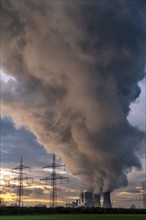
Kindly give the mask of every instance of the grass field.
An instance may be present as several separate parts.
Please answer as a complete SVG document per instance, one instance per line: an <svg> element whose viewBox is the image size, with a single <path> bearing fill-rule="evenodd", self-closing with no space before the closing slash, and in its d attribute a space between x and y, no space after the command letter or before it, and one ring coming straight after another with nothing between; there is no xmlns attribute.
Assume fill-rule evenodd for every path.
<svg viewBox="0 0 146 220"><path fill-rule="evenodd" d="M142 214L105 214L107 215L103 214L73 214L63 215L56 214L58 215L53 215L49 214L51 215L43 215L25 216L2 216L1 215L0 220L146 220L146 215Z"/></svg>

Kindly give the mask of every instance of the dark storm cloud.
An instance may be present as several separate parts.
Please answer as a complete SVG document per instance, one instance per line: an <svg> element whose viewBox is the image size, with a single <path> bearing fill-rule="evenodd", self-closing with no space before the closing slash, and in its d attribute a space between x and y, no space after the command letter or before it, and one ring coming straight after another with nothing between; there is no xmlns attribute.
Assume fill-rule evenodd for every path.
<svg viewBox="0 0 146 220"><path fill-rule="evenodd" d="M40 169L45 165L43 164L47 163L49 158L46 152L42 147L42 146L38 144L36 138L33 134L28 131L27 131L25 127L22 127L18 129L15 128L14 124L11 119L7 118L3 118L5 119L1 119L0 124L1 122L1 162L5 168L7 167L12 168L12 163L14 167L15 165L16 167L16 162L19 166L21 156L23 156L24 164L35 167L39 167Z"/></svg>
<svg viewBox="0 0 146 220"><path fill-rule="evenodd" d="M79 1L75 2L69 1L44 1L43 4L39 1L29 1L28 5L25 1L14 1L2 1L3 8L2 17L2 57L1 66L4 71L14 76L17 80L16 82L2 83L2 94L3 116L11 115L17 127L26 124L30 131L34 133L40 143L49 151L57 153L64 161L73 174L79 175L98 191L105 190L110 190L127 185L127 179L126 175L133 167L141 168L141 164L135 152L140 148L141 142L145 134L128 123L127 117L130 110L130 104L135 101L140 94L140 89L137 83L144 78L144 67L145 63L144 56L144 43L145 39L144 32L144 19L145 13L143 5L144 1L112 1L112 5L107 1Z"/></svg>

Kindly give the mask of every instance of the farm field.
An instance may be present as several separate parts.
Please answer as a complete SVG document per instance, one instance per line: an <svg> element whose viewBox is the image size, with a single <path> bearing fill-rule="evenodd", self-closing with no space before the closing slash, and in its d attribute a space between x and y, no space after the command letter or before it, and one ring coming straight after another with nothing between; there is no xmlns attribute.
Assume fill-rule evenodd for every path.
<svg viewBox="0 0 146 220"><path fill-rule="evenodd" d="M2 216L1 215L0 220L35 220L144 220L146 219L146 215L142 214L61 214L63 215L58 214L54 215L55 214L52 214L48 215L44 215L20 216Z"/></svg>

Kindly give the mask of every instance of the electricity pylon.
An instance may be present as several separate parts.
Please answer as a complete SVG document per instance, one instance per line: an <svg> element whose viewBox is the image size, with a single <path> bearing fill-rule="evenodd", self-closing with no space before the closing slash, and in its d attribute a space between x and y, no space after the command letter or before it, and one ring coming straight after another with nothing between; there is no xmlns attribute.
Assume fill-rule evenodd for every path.
<svg viewBox="0 0 146 220"><path fill-rule="evenodd" d="M23 161L21 156L20 165L12 169L13 172L17 170L18 172L18 176L10 180L18 181L17 191L17 195L16 204L18 203L18 206L23 206L23 189L24 185L23 184L24 180L27 180L27 182L30 178L31 180L34 178L28 177L24 177L24 173L23 170L25 169L29 169L29 172L31 168L27 166L23 165Z"/></svg>
<svg viewBox="0 0 146 220"><path fill-rule="evenodd" d="M54 207L53 208L57 206L57 180L61 180L61 184L63 179L67 179L69 182L69 177L65 177L57 175L56 170L56 168L61 167L65 167L65 165L61 164L57 164L56 162L56 158L54 153L53 156L53 161L52 163L48 165L43 167L43 169L50 168L52 169L51 175L47 177L40 179L40 181L46 181L46 185L48 182L49 181L51 181L51 185L50 198L50 207Z"/></svg>

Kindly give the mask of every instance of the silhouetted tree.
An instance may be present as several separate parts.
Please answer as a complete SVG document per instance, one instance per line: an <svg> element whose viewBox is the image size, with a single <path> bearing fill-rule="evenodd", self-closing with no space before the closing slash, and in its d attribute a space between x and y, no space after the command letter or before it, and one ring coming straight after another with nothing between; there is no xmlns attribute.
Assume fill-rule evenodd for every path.
<svg viewBox="0 0 146 220"><path fill-rule="evenodd" d="M7 202L3 199L5 198L0 197L0 207L3 207L7 205Z"/></svg>

